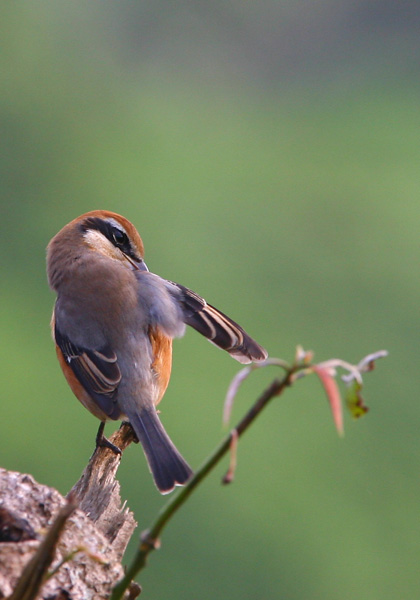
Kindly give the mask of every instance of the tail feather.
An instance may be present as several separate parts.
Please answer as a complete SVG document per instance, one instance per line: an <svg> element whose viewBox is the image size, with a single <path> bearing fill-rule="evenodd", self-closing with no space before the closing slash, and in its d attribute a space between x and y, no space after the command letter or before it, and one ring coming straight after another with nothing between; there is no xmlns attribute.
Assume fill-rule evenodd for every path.
<svg viewBox="0 0 420 600"><path fill-rule="evenodd" d="M128 416L131 424L143 448L148 464L156 485L160 492L164 494L171 492L176 485L184 485L192 475L192 470L173 444L160 421L155 409L145 409L138 413Z"/></svg>

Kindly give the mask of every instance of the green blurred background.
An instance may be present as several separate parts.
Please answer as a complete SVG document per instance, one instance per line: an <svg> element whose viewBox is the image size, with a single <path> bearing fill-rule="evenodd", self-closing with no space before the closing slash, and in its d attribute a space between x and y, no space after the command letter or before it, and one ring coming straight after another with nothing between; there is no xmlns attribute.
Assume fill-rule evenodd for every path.
<svg viewBox="0 0 420 600"><path fill-rule="evenodd" d="M271 405L240 443L236 482L225 488L219 484L227 465L221 465L171 523L141 580L145 598L333 600L419 598L420 472L418 378L419 319L420 115L419 107L420 3L364 0L185 2L35 1L1 3L0 147L2 236L1 333L3 404L0 432L1 466L34 474L35 478L66 493L77 479L93 449L97 423L74 399L57 365L48 327L53 298L45 279L45 245L66 222L91 209L115 210L134 222L143 236L150 270L191 287L242 324L274 356L292 359L296 343L315 351L316 360L338 357L355 362L371 351L387 348L390 354L365 381L365 396L371 411L358 423L347 418L345 439L337 437L320 384L314 377L304 380ZM186 457L196 468L222 437L221 414L225 390L240 366L191 331L175 345L173 378L161 408L164 424ZM139 447L127 450L119 472L123 494L143 530L164 503L152 483ZM234 409L235 421L276 373L266 369L244 385Z"/></svg>

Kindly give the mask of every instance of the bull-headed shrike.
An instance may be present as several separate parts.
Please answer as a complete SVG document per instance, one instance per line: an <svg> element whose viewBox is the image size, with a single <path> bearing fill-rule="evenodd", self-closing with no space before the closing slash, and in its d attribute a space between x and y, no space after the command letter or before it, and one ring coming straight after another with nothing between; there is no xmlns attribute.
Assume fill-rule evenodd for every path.
<svg viewBox="0 0 420 600"><path fill-rule="evenodd" d="M241 363L264 360L268 354L240 326L189 289L149 272L143 259L144 253L143 243L135 227L125 218L112 212L100 210L87 213L68 223L49 243L47 251L47 268L49 284L57 294L52 321L52 330L59 362L70 388L82 404L102 422L97 436L100 443L109 443L103 436L103 425L108 420L124 419L129 421L141 443L156 485L161 493L168 493L177 485L185 484L193 472L171 441L160 420L156 409L169 383L172 358L172 339L183 335L186 323Z"/></svg>

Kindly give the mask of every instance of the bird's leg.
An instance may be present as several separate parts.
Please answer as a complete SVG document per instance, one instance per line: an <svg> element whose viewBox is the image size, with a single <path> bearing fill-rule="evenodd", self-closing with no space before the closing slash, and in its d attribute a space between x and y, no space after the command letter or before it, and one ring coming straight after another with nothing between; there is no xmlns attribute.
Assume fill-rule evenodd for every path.
<svg viewBox="0 0 420 600"><path fill-rule="evenodd" d="M115 454L120 455L122 454L121 450L104 436L105 421L101 421L96 437L96 447L105 447L113 451Z"/></svg>

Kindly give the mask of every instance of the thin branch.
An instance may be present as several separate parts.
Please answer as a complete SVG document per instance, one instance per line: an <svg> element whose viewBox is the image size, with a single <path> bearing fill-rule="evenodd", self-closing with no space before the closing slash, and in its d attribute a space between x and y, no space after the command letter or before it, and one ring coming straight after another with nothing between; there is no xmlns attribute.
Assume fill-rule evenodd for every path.
<svg viewBox="0 0 420 600"><path fill-rule="evenodd" d="M362 378L361 373L372 369L376 359L386 356L386 351L382 351L369 355L356 366L338 359L332 359L316 365L312 364L313 354L298 347L294 363L290 366L284 361L276 359L269 359L258 366L276 365L284 369L286 373L282 379L275 379L271 384L260 396L239 423L221 443L196 472L184 488L174 495L162 509L149 529L142 533L139 546L136 554L124 577L114 588L110 600L121 600L132 581L146 565L147 558L151 552L160 547L159 537L164 528L179 508L184 504L195 489L226 454L231 449L235 454L238 439L248 428L267 405L271 399L282 394L285 388L293 384L297 378L316 372L322 379L332 408L334 418L340 434L342 431L341 398L336 383L333 379L337 367L342 368L350 373L351 378L356 380L360 388L356 389L357 403L362 404L358 393L362 385ZM229 417L236 394L240 385L257 366L253 365L242 370L234 379L229 388L225 405L225 419ZM226 482L230 480L233 475L236 458L236 454L232 459Z"/></svg>
<svg viewBox="0 0 420 600"><path fill-rule="evenodd" d="M195 489L220 461L230 449L232 441L232 431L220 444L195 473L187 485L171 498L159 513L151 527L142 534L139 547L133 560L124 577L115 587L111 596L111 600L121 600L131 582L145 566L149 554L159 547L159 536L168 522L183 505ZM296 365L291 367L282 379L275 379L271 384L260 396L234 429L238 438L244 433L267 405L274 397L279 396L290 383L290 379L294 372L298 371L302 366Z"/></svg>

